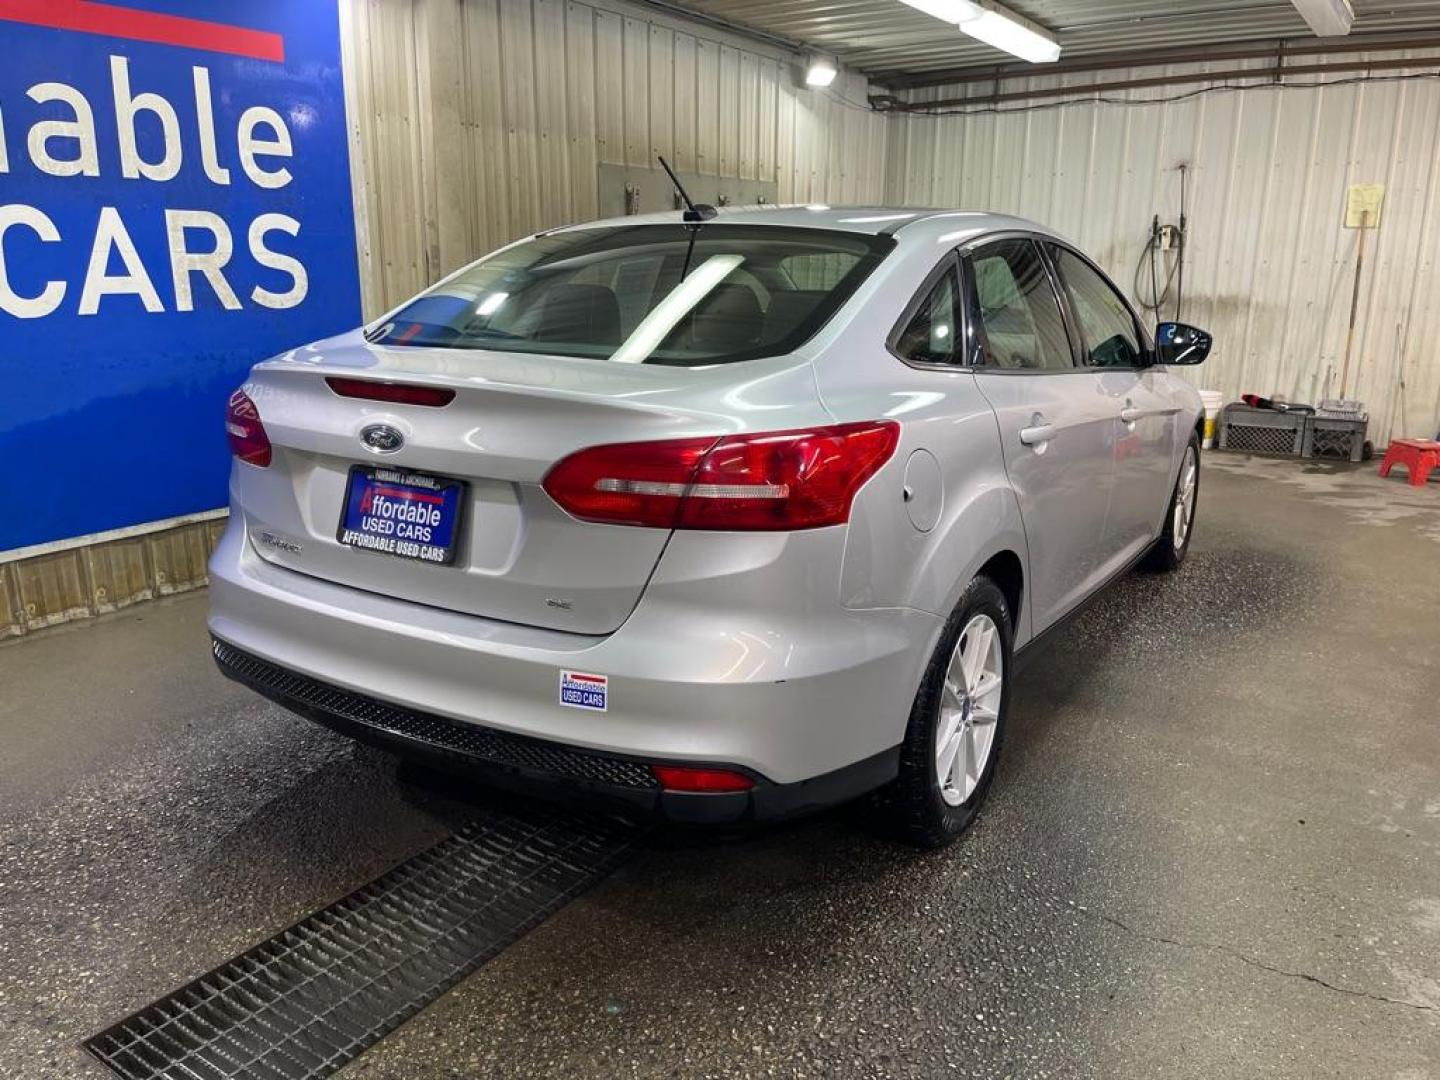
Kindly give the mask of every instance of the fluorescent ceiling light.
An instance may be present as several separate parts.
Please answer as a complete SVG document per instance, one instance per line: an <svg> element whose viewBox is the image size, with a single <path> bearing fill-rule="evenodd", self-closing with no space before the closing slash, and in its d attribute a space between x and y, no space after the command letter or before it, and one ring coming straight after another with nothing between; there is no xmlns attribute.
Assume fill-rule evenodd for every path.
<svg viewBox="0 0 1440 1080"><path fill-rule="evenodd" d="M965 18L974 18L978 5L968 0L902 0L908 5L945 22L956 26Z"/></svg>
<svg viewBox="0 0 1440 1080"><path fill-rule="evenodd" d="M817 87L827 87L833 83L838 73L837 65L831 59L821 56L812 56L809 61L805 77L806 85Z"/></svg>
<svg viewBox="0 0 1440 1080"><path fill-rule="evenodd" d="M972 19L962 20L959 25L961 31L987 44L1032 63L1046 63L1058 60L1062 49L1057 41L1027 21L998 9L986 9Z"/></svg>
<svg viewBox="0 0 1440 1080"><path fill-rule="evenodd" d="M1292 0L1293 4L1314 34L1318 36L1343 36L1349 34L1353 23L1354 13L1349 0Z"/></svg>
<svg viewBox="0 0 1440 1080"><path fill-rule="evenodd" d="M961 31L993 47L1032 63L1051 63L1059 58L1062 49L1055 38L1038 25L991 0L901 0L906 4L942 20L957 25ZM1331 0L1304 0L1304 2L1331 2Z"/></svg>

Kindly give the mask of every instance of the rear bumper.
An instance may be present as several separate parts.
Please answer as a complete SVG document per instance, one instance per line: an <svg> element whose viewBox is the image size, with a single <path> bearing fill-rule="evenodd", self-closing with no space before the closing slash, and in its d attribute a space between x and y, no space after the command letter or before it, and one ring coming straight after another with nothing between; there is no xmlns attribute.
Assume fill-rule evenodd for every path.
<svg viewBox="0 0 1440 1080"><path fill-rule="evenodd" d="M438 756L520 780L585 789L594 781L604 794L633 807L688 819L721 811L721 820L774 817L849 797L888 779L939 620L926 613L896 609L849 611L838 604L819 610L801 597L818 593L814 579L797 588L792 578L815 574L815 545L834 540L812 535L798 570L789 555L760 570L742 561L743 573L702 584L686 574L686 549L673 543L635 612L614 634L593 637L527 627L416 605L309 577L259 559L236 516L211 559L211 634L240 654L390 712L445 724L450 733L476 733L460 749L488 738L611 761L721 766L744 772L758 781L753 793L740 796L681 796L563 769L506 754L455 754L442 738ZM283 704L332 727L361 725L350 733L414 753L435 742L418 724L364 724L365 715L326 707L327 697L298 700L279 683L226 671ZM597 673L609 679L607 709L601 713L559 704L560 671ZM788 587L756 577L772 573L790 582ZM714 564L713 552L693 555Z"/></svg>
<svg viewBox="0 0 1440 1080"><path fill-rule="evenodd" d="M488 785L555 798L592 800L636 816L692 825L734 825L783 819L844 802L882 785L896 775L899 747L810 780L778 785L746 769L755 785L749 791L730 793L691 793L662 790L648 762L500 732L399 706L334 686L257 657L214 637L211 649L220 672L301 716L362 742L484 780Z"/></svg>

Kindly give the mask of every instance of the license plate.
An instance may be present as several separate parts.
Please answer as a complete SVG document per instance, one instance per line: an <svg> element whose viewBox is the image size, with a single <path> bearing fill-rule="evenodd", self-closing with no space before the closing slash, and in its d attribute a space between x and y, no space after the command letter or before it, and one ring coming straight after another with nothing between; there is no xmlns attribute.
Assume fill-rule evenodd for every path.
<svg viewBox="0 0 1440 1080"><path fill-rule="evenodd" d="M352 466L337 535L339 542L356 548L438 564L448 564L453 560L460 519L464 482L380 467Z"/></svg>

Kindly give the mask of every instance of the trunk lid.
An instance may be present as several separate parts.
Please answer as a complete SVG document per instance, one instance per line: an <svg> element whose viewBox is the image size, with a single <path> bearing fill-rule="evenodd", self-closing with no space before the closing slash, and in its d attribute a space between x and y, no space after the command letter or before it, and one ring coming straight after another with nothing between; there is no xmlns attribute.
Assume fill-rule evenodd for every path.
<svg viewBox="0 0 1440 1080"><path fill-rule="evenodd" d="M274 452L269 468L235 464L231 498L260 557L299 572L360 589L452 611L585 634L607 634L620 626L636 605L669 539L669 530L581 522L562 512L540 485L554 463L578 449L604 444L796 427L828 421L807 361L791 356L697 369L473 350L373 346L356 331L257 365L243 389L255 403ZM343 545L337 537L350 474L358 465L464 481L452 563L439 565ZM441 408L341 397L326 382L327 375L454 389L455 398ZM364 447L360 432L381 423L404 436L400 449L380 456Z"/></svg>

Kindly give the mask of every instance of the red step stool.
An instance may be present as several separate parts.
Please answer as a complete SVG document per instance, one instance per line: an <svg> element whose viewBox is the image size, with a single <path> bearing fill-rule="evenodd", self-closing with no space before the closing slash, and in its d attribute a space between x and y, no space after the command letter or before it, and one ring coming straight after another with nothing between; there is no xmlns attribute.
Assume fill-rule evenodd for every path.
<svg viewBox="0 0 1440 1080"><path fill-rule="evenodd" d="M1409 484L1413 486L1424 486L1431 471L1440 468L1440 441L1425 439L1396 439L1390 441L1379 469L1379 477L1387 477L1392 467L1397 464L1405 465L1409 476Z"/></svg>

